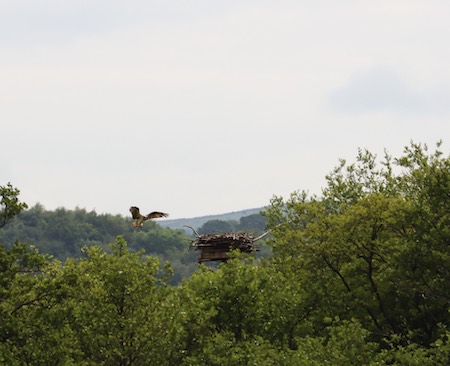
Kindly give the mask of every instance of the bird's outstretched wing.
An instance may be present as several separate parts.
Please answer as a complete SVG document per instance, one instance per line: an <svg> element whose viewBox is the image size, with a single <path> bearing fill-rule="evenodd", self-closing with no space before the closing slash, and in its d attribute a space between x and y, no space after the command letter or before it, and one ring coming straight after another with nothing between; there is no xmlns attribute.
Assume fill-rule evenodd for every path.
<svg viewBox="0 0 450 366"><path fill-rule="evenodd" d="M170 216L167 213L155 211L147 215L146 217L147 221L149 219L157 218L166 217Z"/></svg>
<svg viewBox="0 0 450 366"><path fill-rule="evenodd" d="M147 220L153 219L155 218L168 217L168 214L163 212L156 211L152 212L146 216L140 214L140 211L138 207L134 206L130 207L130 209L132 216L133 220L132 225L135 228L139 228L143 226L143 222Z"/></svg>

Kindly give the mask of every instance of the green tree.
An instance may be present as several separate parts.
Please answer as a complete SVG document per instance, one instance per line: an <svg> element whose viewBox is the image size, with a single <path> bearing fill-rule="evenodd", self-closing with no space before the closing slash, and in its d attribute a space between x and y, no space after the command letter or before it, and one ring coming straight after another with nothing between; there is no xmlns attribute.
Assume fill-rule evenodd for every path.
<svg viewBox="0 0 450 366"><path fill-rule="evenodd" d="M9 250L0 251L1 278L0 301L0 336L2 340L0 347L0 362L6 365L169 365L180 364L183 354L184 330L182 326L179 296L173 287L166 285L171 273L170 266L162 273L157 259L149 257L143 258L142 253L130 253L123 238L118 237L113 245L111 255L96 247L86 249L84 258L70 259L63 265L58 261L50 261L25 245L18 245Z"/></svg>
<svg viewBox="0 0 450 366"><path fill-rule="evenodd" d="M253 214L248 216L241 217L239 221L238 230L249 232L255 234L255 233L259 233L264 231L266 227L267 218L258 213L257 214Z"/></svg>
<svg viewBox="0 0 450 366"><path fill-rule="evenodd" d="M235 258L213 271L202 265L202 270L195 273L190 280L184 284L182 294L190 294L191 302L183 301L183 303L196 304L194 308L197 312L192 314L190 305L186 311L188 315L186 329L192 329L192 324L197 324L199 316L202 320L197 330L188 337L186 349L189 357L200 359L210 352L216 352L222 340L233 343L237 348L250 346L256 338L265 344L278 349L296 348L296 337L307 334L309 325L304 321L310 311L308 307L312 305L302 296L304 292L275 268L267 263L261 264L255 264L251 257L234 253ZM216 340L211 343L212 338Z"/></svg>
<svg viewBox="0 0 450 366"><path fill-rule="evenodd" d="M71 260L65 265L64 276L66 283L70 285L67 307L69 323L80 352L79 360L94 365L170 365L179 363L182 354L180 350L179 341L182 330L178 325L179 303L172 288L166 285L167 278L159 270L159 264L157 259L149 257L142 259L142 253L130 253L123 238L119 236L112 247L113 254L106 254L97 247L86 249L86 257L79 260Z"/></svg>
<svg viewBox="0 0 450 366"><path fill-rule="evenodd" d="M59 310L58 303L61 296L61 289L59 281L54 275L58 267L57 263L51 263L48 258L38 253L36 249L25 244L18 243L8 250L0 246L0 363L6 365L21 365L25 364L44 365L70 364L65 362L70 360L70 350L62 345L67 340L64 319ZM43 272L49 275L44 277Z"/></svg>
<svg viewBox="0 0 450 366"><path fill-rule="evenodd" d="M233 221L225 221L217 219L213 219L215 220L210 220L204 223L197 231L201 234L208 234L219 233L230 232L234 231L235 227L237 226L237 222Z"/></svg>
<svg viewBox="0 0 450 366"><path fill-rule="evenodd" d="M43 253L51 255L64 262L67 258L78 258L83 256L82 247L99 246L106 252L111 251L107 243L111 242L119 235L123 235L131 251L137 251L144 249L146 253L157 256L162 264L169 259L173 264L175 273L171 280L171 284L180 283L182 278L188 277L197 267L196 259L199 254L189 250L190 241L183 230L172 230L161 227L157 222L147 222L145 226L138 230L131 228L130 219L118 215L98 214L94 211L88 212L84 209L77 208L73 210L61 208L48 212L41 204L37 204L31 208L20 213L15 220L0 231L0 240L6 245L11 247L16 240L32 243Z"/></svg>
<svg viewBox="0 0 450 366"><path fill-rule="evenodd" d="M325 329L324 336L318 337L311 337L309 336L299 339L299 348L291 355L291 364L300 365L317 366L328 365L333 366L370 365L376 356L379 349L379 345L369 340L370 332L365 329L355 320L349 321L341 321L337 318L332 320L329 325Z"/></svg>
<svg viewBox="0 0 450 366"><path fill-rule="evenodd" d="M5 186L0 186L0 194L1 198L0 203L0 228L4 226L17 215L22 211L27 208L26 204L19 201L18 197L20 193L20 191L12 186L10 182Z"/></svg>
<svg viewBox="0 0 450 366"><path fill-rule="evenodd" d="M379 168L374 154L360 150L356 163L348 165L343 161L327 178L327 184L321 197L309 197L304 193L294 193L286 202L280 198L274 198L267 212L272 226L282 221L286 224L274 228L274 260L284 272L297 273L297 279L304 287L308 286L311 297L321 299L312 319L319 335L322 328L322 319L338 317L349 320L355 318L379 340L396 334L401 335L402 343L410 338L419 344L430 345L439 335L439 323L447 324L449 320L448 310L450 281L450 230L449 190L450 174L450 161L439 149L429 154L426 146L412 144L398 160L386 155Z"/></svg>

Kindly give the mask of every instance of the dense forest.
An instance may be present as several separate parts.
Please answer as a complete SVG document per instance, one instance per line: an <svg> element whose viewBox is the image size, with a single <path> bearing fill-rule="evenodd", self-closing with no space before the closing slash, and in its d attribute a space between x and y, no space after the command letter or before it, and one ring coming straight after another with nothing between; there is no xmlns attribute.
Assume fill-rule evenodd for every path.
<svg viewBox="0 0 450 366"><path fill-rule="evenodd" d="M97 246L106 252L110 252L109 244L120 234L125 239L129 250L133 252L144 250L146 254L158 257L161 264L170 261L174 274L169 283L174 284L179 284L183 278L189 277L197 268L197 261L199 254L190 245L192 238L185 230L173 230L160 226L156 221L147 221L139 230L131 227L131 216L125 217L118 215L103 214L99 215L94 211L88 212L84 209L69 210L62 208L51 211L45 210L42 205L38 204L22 211L6 226L0 232L0 242L9 247L19 240L25 243L29 243L36 247L41 253L50 255L55 258L64 262L68 258L78 258L83 256L83 248ZM200 233L238 232L242 231L257 235L264 230L267 219L259 214L254 214L235 220L221 220L213 219L206 222L196 230ZM262 244L258 257L267 256L269 249Z"/></svg>
<svg viewBox="0 0 450 366"><path fill-rule="evenodd" d="M99 215L79 209L47 211L38 205L29 209L19 199L19 190L10 184L0 187L0 307L0 365L17 365L446 365L450 364L449 320L450 314L450 157L443 155L440 142L433 151L425 145L411 143L398 158L387 155L380 161L369 151L360 150L353 164L343 160L326 178L326 185L319 196L294 191L289 198L274 197L263 213L263 220L255 217L248 220L262 223L272 230L268 243L272 254L258 258L234 251L231 260L216 267L195 264L195 251L189 251L190 239L183 231L173 231L152 223L139 230L130 230L130 221L120 216ZM192 272L187 271L176 281L172 281L178 265L171 258L192 263ZM242 222L224 224L212 222L201 230L240 229Z"/></svg>

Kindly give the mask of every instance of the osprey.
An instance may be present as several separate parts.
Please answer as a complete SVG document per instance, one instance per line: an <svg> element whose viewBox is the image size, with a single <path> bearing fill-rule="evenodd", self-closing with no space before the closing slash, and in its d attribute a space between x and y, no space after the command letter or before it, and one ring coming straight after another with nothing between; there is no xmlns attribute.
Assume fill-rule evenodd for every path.
<svg viewBox="0 0 450 366"><path fill-rule="evenodd" d="M144 221L151 219L163 217L168 217L168 214L163 212L155 211L145 216L141 214L138 207L133 206L129 208L132 215L133 220L132 225L134 228L138 228L142 226Z"/></svg>

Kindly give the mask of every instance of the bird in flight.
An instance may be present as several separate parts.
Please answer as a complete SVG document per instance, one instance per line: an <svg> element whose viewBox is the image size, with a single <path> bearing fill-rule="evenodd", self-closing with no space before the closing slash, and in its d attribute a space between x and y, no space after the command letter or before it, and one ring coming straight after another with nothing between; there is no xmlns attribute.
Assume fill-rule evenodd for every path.
<svg viewBox="0 0 450 366"><path fill-rule="evenodd" d="M152 212L149 214L145 216L141 214L140 213L139 208L135 206L130 207L130 209L132 216L133 220L132 225L134 228L138 228L143 226L143 222L147 220L157 218L166 217L170 216L166 213L157 211Z"/></svg>

